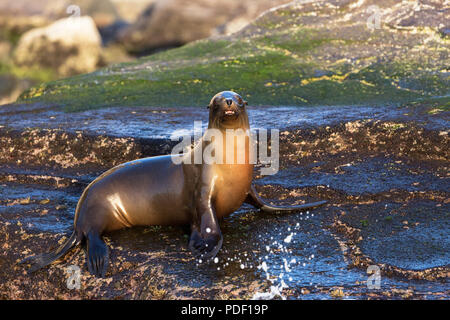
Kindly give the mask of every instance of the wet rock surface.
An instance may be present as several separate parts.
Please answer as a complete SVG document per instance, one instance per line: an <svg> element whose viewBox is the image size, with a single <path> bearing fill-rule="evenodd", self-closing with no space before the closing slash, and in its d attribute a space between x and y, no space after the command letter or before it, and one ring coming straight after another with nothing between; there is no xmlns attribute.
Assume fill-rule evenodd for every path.
<svg viewBox="0 0 450 320"><path fill-rule="evenodd" d="M0 108L0 298L147 299L203 298L210 299L251 298L259 294L268 297L294 299L333 298L382 299L387 298L448 299L449 253L448 233L450 229L448 112L431 113L421 107L351 108L324 107L317 108L279 107L249 108L253 128L280 128L280 170L276 175L261 177L255 168L255 182L260 193L271 202L285 204L326 199L330 204L315 210L284 215L259 213L246 205L220 223L225 243L216 263L196 262L187 249L188 232L182 227L158 227L134 228L108 234L106 239L110 249L110 266L106 279L95 279L87 273L83 248L76 248L57 263L30 276L16 262L26 256L53 248L71 231L75 207L84 187L100 173L117 164L137 158L170 152L173 143L168 137L191 131L194 120L207 120L205 111L194 108L158 108L124 107L85 113L63 113L57 106L31 105L26 106L14 105ZM81 289L72 291L66 287L69 274L65 271L71 264L81 267ZM375 264L381 272L381 289L368 289L367 267Z"/></svg>

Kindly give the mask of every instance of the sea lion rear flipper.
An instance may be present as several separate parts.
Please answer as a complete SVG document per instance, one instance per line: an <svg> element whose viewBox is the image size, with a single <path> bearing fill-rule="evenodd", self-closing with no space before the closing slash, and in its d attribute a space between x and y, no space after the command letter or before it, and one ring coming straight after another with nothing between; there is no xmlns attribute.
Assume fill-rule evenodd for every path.
<svg viewBox="0 0 450 320"><path fill-rule="evenodd" d="M106 272L109 260L108 249L106 244L98 233L90 231L87 236L87 264L89 272L94 275L100 277L105 277Z"/></svg>
<svg viewBox="0 0 450 320"><path fill-rule="evenodd" d="M249 192L245 201L247 203L261 210L261 211L270 212L289 211L287 212L296 211L310 209L323 205L327 203L327 201L320 201L312 203L308 203L296 206L290 206L286 207L278 206L271 205L264 201L258 194L253 184L252 184Z"/></svg>
<svg viewBox="0 0 450 320"><path fill-rule="evenodd" d="M66 253L73 247L80 243L82 241L78 239L75 230L66 242L65 242L55 250L51 252L28 257L17 263L20 264L30 264L30 269L29 267L28 273L32 273L50 264L56 260L61 257Z"/></svg>

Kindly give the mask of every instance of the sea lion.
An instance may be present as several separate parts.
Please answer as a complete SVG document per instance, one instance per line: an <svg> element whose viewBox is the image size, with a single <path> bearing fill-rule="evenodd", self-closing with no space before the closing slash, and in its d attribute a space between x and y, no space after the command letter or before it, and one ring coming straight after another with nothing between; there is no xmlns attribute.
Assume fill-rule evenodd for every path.
<svg viewBox="0 0 450 320"><path fill-rule="evenodd" d="M215 256L221 247L223 238L219 226L218 220L232 213L246 202L264 211L291 211L308 209L323 205L325 201L290 207L272 206L261 199L252 185L253 167L249 160L248 136L249 122L246 109L247 103L235 92L225 91L217 94L212 98L209 105L209 121L208 128L218 130L226 135L227 129L241 129L246 134L245 151L245 162L240 164L216 163L209 164L180 162L180 157L193 157L196 148L204 148L220 140L202 138L188 154L176 154L144 158L119 165L105 172L88 185L82 194L75 210L74 230L69 239L54 251L29 257L20 262L31 264L29 271L33 272L48 265L62 256L72 248L85 240L87 244L87 264L89 272L97 276L105 277L108 261L108 249L102 238L102 233L129 227L136 226L190 224L191 230L188 246L194 255L207 259ZM223 148L230 147L224 143ZM236 150L236 142L232 147ZM224 149L223 156L228 152Z"/></svg>

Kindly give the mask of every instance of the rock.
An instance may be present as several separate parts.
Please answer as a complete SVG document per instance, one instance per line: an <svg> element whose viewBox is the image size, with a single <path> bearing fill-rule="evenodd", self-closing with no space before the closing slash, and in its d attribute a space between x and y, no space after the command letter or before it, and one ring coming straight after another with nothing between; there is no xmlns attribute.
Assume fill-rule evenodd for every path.
<svg viewBox="0 0 450 320"><path fill-rule="evenodd" d="M95 23L98 28L103 28L116 22L119 18L119 16L114 5L112 4L110 0L65 0L67 4L65 12L62 12L62 18L68 15L68 10L69 6L78 6L80 9L80 15L85 16L89 16L93 19ZM73 14L77 14L77 12L73 10Z"/></svg>
<svg viewBox="0 0 450 320"><path fill-rule="evenodd" d="M23 33L31 29L35 28L42 27L49 24L51 22L46 17L40 16L32 16L28 17L24 16L4 16L0 12L0 37L14 45Z"/></svg>
<svg viewBox="0 0 450 320"><path fill-rule="evenodd" d="M417 298L449 299L447 278L449 255L448 182L445 177L449 155L448 138L439 134L448 127L448 114L430 115L421 106L415 105L407 108L377 107L366 108L333 106L316 108L283 107L282 117L273 117L273 108L251 108L251 120L268 128L278 128L287 133L280 141L280 155L286 161L277 175L257 179L257 187L264 185L262 196L285 203L305 199L331 199L334 203L308 213L272 216L256 214L244 206L232 219L227 219L223 228L229 239L217 265L227 276L211 287L210 279L217 276L215 265L203 265L195 277L187 262L193 259L182 244L188 242L177 228L156 226L118 232L110 235L112 257L107 279L95 280L89 276L83 278L83 290L72 290L73 298L132 299L131 293L125 296L124 287L132 285L137 291L147 294L150 283L157 281L159 289L154 289L146 296L139 294L135 298L155 297L162 294L156 291L169 290L171 299L249 298L258 293L269 292L267 277L284 280L290 287L280 293L288 299L322 299L326 293L338 298L367 299L367 295L376 293L379 299L387 298L383 292L367 287L367 264L380 266L382 290L404 294L414 293ZM178 128L188 128L205 113L204 108L154 109L140 106L132 108L119 107L85 112L67 113L60 105L36 104L14 105L0 107L0 238L0 266L0 296L10 299L58 298L69 291L62 284L66 265L77 264L86 275L85 256L79 251L75 251L30 280L27 274L21 280L21 290L9 290L23 270L14 263L31 254L44 252L71 230L77 201L88 183L97 175L122 162L163 153L162 148L178 143L169 139L170 132ZM340 136L349 148L334 155L335 143L328 140ZM357 121L360 133L343 131L350 119ZM403 155L402 148L412 150L417 140L418 154ZM411 179L421 182L411 194ZM392 133L392 124L403 124L403 128ZM378 181L373 185L367 183L365 177L374 177ZM286 245L283 239L290 233L294 240ZM163 128L165 136L147 130ZM241 272L241 258L246 260L246 272ZM368 226L360 230L360 220L368 220ZM434 129L426 129L431 122L441 124ZM391 182L395 183L396 193L389 192ZM304 125L293 124L290 119L299 119ZM405 219L411 228L407 230L402 229ZM243 233L243 225L251 228L252 232ZM266 245L274 249L268 255ZM375 137L372 143L367 143L370 136ZM279 251L276 242L284 244ZM258 267L263 257L265 266ZM276 126L266 123L269 118ZM314 151L305 156L304 150ZM350 168L342 165L351 162ZM184 120L174 125L174 120Z"/></svg>
<svg viewBox="0 0 450 320"><path fill-rule="evenodd" d="M264 11L272 7L288 2L287 0L249 0L245 1L229 0L214 1L210 0L195 0L187 2L182 0L158 0L146 9L134 24L121 33L119 37L119 42L123 43L128 50L134 52L140 52L157 48L176 46L215 34L224 34L237 31Z"/></svg>
<svg viewBox="0 0 450 320"><path fill-rule="evenodd" d="M443 37L448 37L450 34L450 27L444 27L439 30Z"/></svg>
<svg viewBox="0 0 450 320"><path fill-rule="evenodd" d="M5 95L14 89L16 80L12 75L5 74L7 75L0 75L0 97Z"/></svg>
<svg viewBox="0 0 450 320"><path fill-rule="evenodd" d="M56 20L71 17L89 16L94 20L95 24L100 31L104 31L101 35L105 34L104 44L108 43L124 25L113 4L108 0L38 0L31 2L23 0L13 1L0 0L0 40L4 39L15 45L22 34L32 29L47 26Z"/></svg>
<svg viewBox="0 0 450 320"><path fill-rule="evenodd" d="M239 14L226 22L220 25L213 30L212 35L216 36L223 35L230 35L235 33L242 29L253 21L253 20L266 11L270 9L273 10L284 4L288 3L288 1L281 1L267 0L265 1L250 1L243 7L243 11Z"/></svg>
<svg viewBox="0 0 450 320"><path fill-rule="evenodd" d="M368 28L367 19L372 14L368 9L375 1L344 0L328 1L323 0L311 2L296 1L266 12L241 30L229 36L214 37L193 42L175 50L170 50L125 64L112 65L98 72L73 79L65 79L25 91L19 101L56 101L75 110L110 106L139 105L164 106L203 106L213 92L218 92L226 88L243 92L254 105L328 105L400 103L431 98L440 100L435 104L440 108L445 106L449 88L448 65L449 46L447 40L426 20L417 20L417 29L393 27L384 22L403 10L401 6L396 6L396 0L376 2L382 12L380 29ZM438 17L441 9L437 5L434 9ZM165 27L157 26L162 34Z"/></svg>
<svg viewBox="0 0 450 320"><path fill-rule="evenodd" d="M27 32L21 37L13 55L14 62L19 66L38 67L53 69L60 75L64 76L93 71L101 65L101 38L92 18L86 16L75 18L66 18L57 21L47 27L33 29Z"/></svg>
<svg viewBox="0 0 450 320"><path fill-rule="evenodd" d="M16 0L12 1L8 0L0 0L0 17L34 17L39 16L44 17L48 19L54 19L58 16L60 12L64 10L67 6L68 1L54 0L36 0L32 1L24 0Z"/></svg>
<svg viewBox="0 0 450 320"><path fill-rule="evenodd" d="M128 23L134 23L140 15L145 9L157 0L111 0L112 3L121 19Z"/></svg>
<svg viewBox="0 0 450 320"><path fill-rule="evenodd" d="M213 36L224 35L230 35L240 30L250 23L253 20L246 17L239 17L231 21L221 25L214 29L212 33Z"/></svg>
<svg viewBox="0 0 450 320"><path fill-rule="evenodd" d="M28 79L20 79L10 74L0 74L0 105L12 102L16 100L20 93L31 86L36 84L35 81Z"/></svg>
<svg viewBox="0 0 450 320"><path fill-rule="evenodd" d="M0 0L0 20L14 20L19 18L22 23L26 24L28 20L22 18L39 18L43 24L47 24L58 19L65 18L70 16L75 17L83 16L87 15L93 18L97 26L102 27L113 23L118 17L117 11L112 3L108 0L36 0L34 1L20 0L11 1L7 0Z"/></svg>
<svg viewBox="0 0 450 320"><path fill-rule="evenodd" d="M11 51L11 44L8 42L4 41L0 41L0 63L8 59Z"/></svg>
<svg viewBox="0 0 450 320"><path fill-rule="evenodd" d="M272 279L279 279L288 267L293 271L283 279L290 287L282 291L286 298L320 299L329 294L357 299L378 298L448 299L449 224L448 161L449 157L448 120L448 41L439 35L433 22L421 17L416 22L418 27L401 25L396 14L401 8L382 0L311 1L307 4L298 0L293 6L270 12L232 36L204 40L129 63L112 66L87 75L40 84L21 96L26 103L0 107L0 243L0 297L8 299L58 298L111 299L154 298L157 290L167 289L169 299L248 298L271 285L257 267L266 250L264 238L280 242L295 229L295 237L286 250L273 251L266 260ZM58 276L68 264L77 264L86 273L83 255L75 252L32 279L15 263L28 254L43 252L72 228L72 217L83 188L98 174L123 161L159 154L171 144L159 135L192 126L193 120L206 119L205 106L212 94L225 88L233 88L249 98L252 121L259 126L282 129L280 142L281 170L276 176L258 177L257 185L265 185L262 196L285 203L303 198L332 199L331 204L311 213L280 216L271 224L267 216L255 215L243 207L244 214L225 221L224 229L230 240L219 261L230 261L225 278L211 286L211 279L217 277L217 269L203 265L195 278L185 263L192 257L177 245L186 241L178 230L158 227L110 235L113 253L108 280L95 280L89 276L83 278L83 290L68 291ZM383 10L381 28L377 31L367 27L367 7L375 3ZM367 288L367 268L370 264L380 266L382 290ZM236 257L247 251L250 266L244 274ZM128 260L130 269L124 273L120 264ZM243 223L256 232L242 233ZM277 117L272 116L276 106L282 107ZM157 279L159 288L147 290ZM137 287L130 291L123 288L130 284Z"/></svg>
<svg viewBox="0 0 450 320"><path fill-rule="evenodd" d="M127 27L130 26L128 25L130 24L123 20L116 20L115 22L99 29L100 34L102 38L102 41L103 45L107 45L115 40L118 34Z"/></svg>
<svg viewBox="0 0 450 320"><path fill-rule="evenodd" d="M424 0L420 1L404 1L395 5L391 8L385 8L386 23L394 27L403 28L413 28L428 27L436 30L441 29L446 29L450 28L449 18L450 16L450 6L445 6L444 1L438 0Z"/></svg>

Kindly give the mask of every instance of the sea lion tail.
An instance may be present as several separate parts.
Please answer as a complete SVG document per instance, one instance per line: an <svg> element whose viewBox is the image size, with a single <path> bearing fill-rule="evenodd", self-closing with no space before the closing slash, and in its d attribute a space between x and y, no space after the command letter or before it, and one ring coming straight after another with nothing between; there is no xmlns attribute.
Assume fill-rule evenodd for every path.
<svg viewBox="0 0 450 320"><path fill-rule="evenodd" d="M75 230L70 237L62 244L58 248L53 251L32 256L26 258L20 261L18 264L29 264L30 268L28 269L28 273L32 273L50 264L65 254L72 248L80 243L82 239L78 239Z"/></svg>

